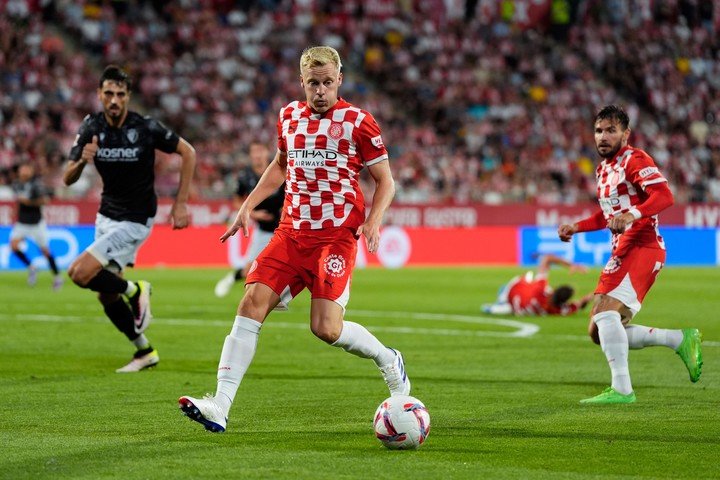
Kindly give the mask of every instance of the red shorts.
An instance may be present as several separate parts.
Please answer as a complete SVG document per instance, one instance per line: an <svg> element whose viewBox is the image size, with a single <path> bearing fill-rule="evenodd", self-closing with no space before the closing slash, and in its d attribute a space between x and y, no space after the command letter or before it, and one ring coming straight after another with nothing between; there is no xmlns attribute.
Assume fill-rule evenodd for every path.
<svg viewBox="0 0 720 480"><path fill-rule="evenodd" d="M286 307L288 302L307 287L310 291L312 299L321 298L331 300L345 308L348 303L351 277L357 252L357 240L352 230L345 227L319 230L287 230L277 229L274 236L250 267L246 283L260 283L265 284L281 297L281 307Z"/></svg>
<svg viewBox="0 0 720 480"><path fill-rule="evenodd" d="M658 248L638 247L626 248L623 257L612 256L602 271L595 293L608 295L622 302L631 310L633 315L637 314L641 307L641 303L654 282L657 275L664 265L666 257L666 251Z"/></svg>

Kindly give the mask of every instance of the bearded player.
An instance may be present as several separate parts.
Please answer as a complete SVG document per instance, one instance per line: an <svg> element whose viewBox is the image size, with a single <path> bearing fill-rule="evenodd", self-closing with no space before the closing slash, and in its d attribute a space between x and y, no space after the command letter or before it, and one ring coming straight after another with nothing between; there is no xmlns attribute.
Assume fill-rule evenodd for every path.
<svg viewBox="0 0 720 480"><path fill-rule="evenodd" d="M596 170L597 194L601 210L587 218L571 225L565 224L558 228L560 240L568 242L575 233L609 228L613 235L611 256L602 273L596 288L589 333L594 342L600 345L610 366L612 377L612 385L597 396L581 400L585 404L634 403L636 399L631 382L628 364L628 350L654 346L664 346L675 350L685 364L692 382L697 382L701 374L702 360L700 332L696 329L666 330L629 323L640 310L642 302L665 262L666 254L664 242L658 231L658 214L673 204L673 197L665 178L647 153L628 144L630 132L628 115L621 107L610 105L601 109L594 119L594 134L597 152L602 159Z"/></svg>

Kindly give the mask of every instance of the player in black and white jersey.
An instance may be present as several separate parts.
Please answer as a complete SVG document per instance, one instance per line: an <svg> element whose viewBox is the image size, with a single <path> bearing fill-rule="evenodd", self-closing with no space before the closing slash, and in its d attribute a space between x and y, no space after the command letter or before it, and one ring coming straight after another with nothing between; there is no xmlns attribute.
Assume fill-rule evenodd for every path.
<svg viewBox="0 0 720 480"><path fill-rule="evenodd" d="M283 203L285 196L283 183L280 188L260 203L251 211L250 216L255 223L255 227L248 247L244 265L223 277L216 285L215 290L216 296L223 297L227 295L234 284L244 278L252 264L259 254L268 244L280 222ZM237 212L250 193L254 189L265 170L272 159L269 155L269 149L267 145L257 141L250 143L249 152L250 164L241 169L238 175L237 185L233 200L233 207Z"/></svg>
<svg viewBox="0 0 720 480"><path fill-rule="evenodd" d="M37 270L25 253L21 249L21 242L28 239L32 240L47 259L54 276L53 289L58 290L62 285L62 278L56 265L55 259L48 247L47 229L42 214L42 206L49 202L49 192L36 175L34 165L26 163L18 166L18 180L11 185L18 201L17 220L10 234L10 244L12 252L28 267L28 284L33 287L37 281Z"/></svg>
<svg viewBox="0 0 720 480"><path fill-rule="evenodd" d="M128 110L131 82L127 74L117 66L111 65L105 69L99 82L98 95L104 111L89 115L83 121L69 155L70 160L64 172L64 183L69 186L79 179L86 164L93 163L104 182L100 206L96 219L95 240L69 267L68 273L73 282L79 286L97 292L106 314L117 328L134 344L137 349L130 363L116 371L121 373L134 372L156 365L159 361L158 354L144 334L151 317L150 306L151 284L145 281L128 281L123 278L123 268L133 266L139 247L150 234L157 207L157 199L154 187L155 148L167 153L178 153L182 158L179 186L175 201L171 209L171 219L174 230L188 227L187 201L196 160L194 147L155 119Z"/></svg>

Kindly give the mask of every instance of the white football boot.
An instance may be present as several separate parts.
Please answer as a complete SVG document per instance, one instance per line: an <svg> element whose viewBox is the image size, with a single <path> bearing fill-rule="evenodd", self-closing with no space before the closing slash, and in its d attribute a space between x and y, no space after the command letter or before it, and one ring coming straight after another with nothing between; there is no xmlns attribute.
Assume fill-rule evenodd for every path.
<svg viewBox="0 0 720 480"><path fill-rule="evenodd" d="M401 395L410 395L411 383L405 371L404 361L401 353L391 348L389 348L395 355L394 360L390 363L379 368L387 385L392 395L400 394Z"/></svg>
<svg viewBox="0 0 720 480"><path fill-rule="evenodd" d="M116 370L116 373L132 373L156 366L159 362L159 356L157 350L153 349L152 351L143 355L135 356L133 358L128 364L123 367Z"/></svg>
<svg viewBox="0 0 720 480"><path fill-rule="evenodd" d="M216 433L220 433L225 431L227 423L227 418L222 410L214 400L212 395L207 394L201 399L185 396L180 397L179 402L179 407L188 418L202 424L206 430Z"/></svg>

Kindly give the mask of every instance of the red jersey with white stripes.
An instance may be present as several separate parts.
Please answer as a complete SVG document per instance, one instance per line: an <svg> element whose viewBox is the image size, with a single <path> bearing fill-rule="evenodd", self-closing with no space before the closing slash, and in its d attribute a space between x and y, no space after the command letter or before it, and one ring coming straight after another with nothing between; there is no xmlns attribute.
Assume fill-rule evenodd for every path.
<svg viewBox="0 0 720 480"><path fill-rule="evenodd" d="M279 226L284 229L312 230L336 227L358 228L365 220L365 202L358 180L360 172L363 168L388 159L388 154L382 140L379 126L370 113L339 98L337 103L325 113L316 113L303 101L291 102L280 110L277 127L278 133L278 149L287 155L287 169L285 202L283 208L285 214Z"/></svg>
<svg viewBox="0 0 720 480"><path fill-rule="evenodd" d="M647 186L668 181L662 175L651 157L644 151L628 145L621 149L613 158L603 160L596 169L597 189L598 201L606 220L629 211L634 207L644 202L649 195L644 191ZM612 245L614 254L619 246L627 247L633 245L664 249L664 242L658 231L658 214L636 220L630 224L622 234L613 234Z"/></svg>

